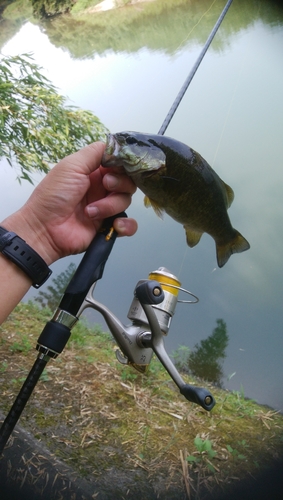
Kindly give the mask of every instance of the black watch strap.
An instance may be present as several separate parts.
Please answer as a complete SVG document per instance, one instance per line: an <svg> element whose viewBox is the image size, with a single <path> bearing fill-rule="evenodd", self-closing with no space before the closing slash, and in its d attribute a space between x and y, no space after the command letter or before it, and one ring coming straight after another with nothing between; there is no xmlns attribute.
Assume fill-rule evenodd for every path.
<svg viewBox="0 0 283 500"><path fill-rule="evenodd" d="M7 230L0 226L0 252L24 271L31 279L34 287L38 288L48 279L52 272L44 261L24 240L14 233Z"/></svg>

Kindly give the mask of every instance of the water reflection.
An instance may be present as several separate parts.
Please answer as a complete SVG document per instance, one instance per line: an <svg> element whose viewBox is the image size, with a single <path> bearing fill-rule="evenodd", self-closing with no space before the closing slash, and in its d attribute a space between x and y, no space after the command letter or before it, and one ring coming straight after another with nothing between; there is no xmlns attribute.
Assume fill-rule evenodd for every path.
<svg viewBox="0 0 283 500"><path fill-rule="evenodd" d="M108 51L134 53L144 47L152 51L163 51L167 54L174 55L186 45L188 41L193 45L203 45L226 2L225 1L211 2L211 0L192 0L188 2L184 0L162 0L143 6L144 10L134 8L122 9L117 9L114 16L112 12L106 12L94 16L82 15L79 19L75 19L71 16L58 17L43 23L44 29L52 43L57 47L67 49L72 57L80 59L98 54L104 54ZM274 23L274 10L269 7L268 2L261 2L259 8L255 10L253 2L239 0L232 5L233 12L226 19L213 45L213 50L220 52L224 50L229 46L230 40L237 32L247 28L259 18L265 23Z"/></svg>
<svg viewBox="0 0 283 500"><path fill-rule="evenodd" d="M175 364L180 371L191 374L194 376L210 382L217 386L222 387L222 381L224 374L222 364L225 357L226 359L226 349L228 345L229 339L227 331L227 326L223 319L216 319L216 326L211 334L205 339L196 344L191 352L186 346L180 346L173 354Z"/></svg>
<svg viewBox="0 0 283 500"><path fill-rule="evenodd" d="M282 323L282 296L283 288L281 250L283 246L282 219L282 167L283 154L282 131L283 102L281 97L283 82L282 48L283 36L283 15L278 5L267 2L240 1L234 3L210 50L206 55L180 107L170 125L167 135L186 143L201 153L217 172L235 190L235 199L229 212L233 224L252 243L249 252L233 256L223 270L216 269L214 241L206 234L195 249L187 249L182 227L167 217L161 222L150 209L143 208L143 195L137 192L128 213L139 221L139 231L133 238L118 240L95 292L98 300L104 303L125 323L134 288L139 279L146 278L149 272L161 266L167 267L183 284L201 299L197 305L178 305L166 343L169 352L173 352L180 344L191 348L209 336L217 318L223 318L230 335L223 369L225 376L237 373L225 386L239 391L242 384L245 395L283 410ZM68 18L61 18L41 28L27 23L2 51L8 53L34 52L36 61L46 68L47 75L76 105L92 110L112 132L127 130L156 133L198 54L225 2L216 2L206 17L199 21L212 2L181 2L176 13L163 11L160 23L157 15L134 23L135 31L124 28L125 33L116 31L115 46L108 38L108 30L114 29L109 18L103 31L87 28L83 19L75 27ZM31 187L13 185L8 173L10 190L6 176L1 182L2 219L14 203L15 209ZM80 257L53 265L58 273L72 261L78 262ZM93 312L93 321L101 323L101 317Z"/></svg>

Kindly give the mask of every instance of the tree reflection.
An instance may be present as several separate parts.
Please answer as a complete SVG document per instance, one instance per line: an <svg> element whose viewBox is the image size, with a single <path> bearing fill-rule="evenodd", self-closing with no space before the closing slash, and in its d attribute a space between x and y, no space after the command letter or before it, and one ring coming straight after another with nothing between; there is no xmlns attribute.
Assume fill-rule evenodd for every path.
<svg viewBox="0 0 283 500"><path fill-rule="evenodd" d="M212 334L205 339L200 341L200 343L195 345L194 349L190 352L189 347L181 346L173 355L176 366L179 370L189 373L194 376L204 379L213 383L214 385L221 386L221 381L223 377L222 363L227 354L225 352L228 345L229 338L226 324L223 319L217 319L216 322L217 326L213 330Z"/></svg>
<svg viewBox="0 0 283 500"><path fill-rule="evenodd" d="M76 270L76 266L74 263L70 263L66 270L62 271L58 276L52 279L53 285L47 286L46 291L39 291L37 296L34 299L35 301L40 303L42 307L48 307L51 311L55 310L58 306L62 296L66 288L74 274Z"/></svg>
<svg viewBox="0 0 283 500"><path fill-rule="evenodd" d="M0 5L1 26L0 35L0 47L5 43L20 29L21 25L28 21L39 25L53 45L68 51L72 58L91 58L96 54L104 54L108 51L132 53L144 48L151 50L162 50L169 54L173 54L187 43L195 45L203 45L220 13L218 2L214 7L210 0L158 0L151 2L143 2L138 10L134 4L131 8L121 8L99 13L91 12L91 8L84 11L84 7L91 7L90 2L75 2L71 0L23 0L16 2L6 1ZM278 12L278 23L282 23L279 11L282 0L276 0L271 7L269 1L261 2L259 7L255 7L255 2L251 0L238 0L233 6L221 28L221 33L216 37L210 50L223 51L234 35L259 19L263 22L268 24L274 22L274 17ZM51 16L61 10L61 4L65 4L64 10L72 10L69 14ZM47 16L46 20L37 19L34 15Z"/></svg>

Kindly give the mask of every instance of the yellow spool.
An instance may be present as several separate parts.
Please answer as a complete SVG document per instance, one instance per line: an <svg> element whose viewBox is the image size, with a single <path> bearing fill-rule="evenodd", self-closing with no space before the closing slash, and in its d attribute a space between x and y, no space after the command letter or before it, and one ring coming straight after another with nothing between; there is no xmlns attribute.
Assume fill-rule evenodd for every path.
<svg viewBox="0 0 283 500"><path fill-rule="evenodd" d="M160 268L156 271L154 271L150 273L148 277L150 280L154 280L159 282L161 284L164 291L167 291L176 297L178 296L179 288L181 286L181 282L179 282L175 276L165 271L165 268ZM169 285L174 285L172 286Z"/></svg>

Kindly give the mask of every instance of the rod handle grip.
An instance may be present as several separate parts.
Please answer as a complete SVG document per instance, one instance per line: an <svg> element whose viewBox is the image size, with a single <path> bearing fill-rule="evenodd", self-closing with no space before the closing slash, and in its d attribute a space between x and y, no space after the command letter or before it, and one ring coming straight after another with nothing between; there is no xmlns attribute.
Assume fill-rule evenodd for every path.
<svg viewBox="0 0 283 500"><path fill-rule="evenodd" d="M103 274L105 264L110 254L117 236L117 234L113 227L114 220L119 217L127 217L126 213L122 212L112 217L105 219L101 229L95 236L85 253L75 273L67 287L59 306L60 309L65 311L74 316L76 316L92 284L101 278Z"/></svg>

